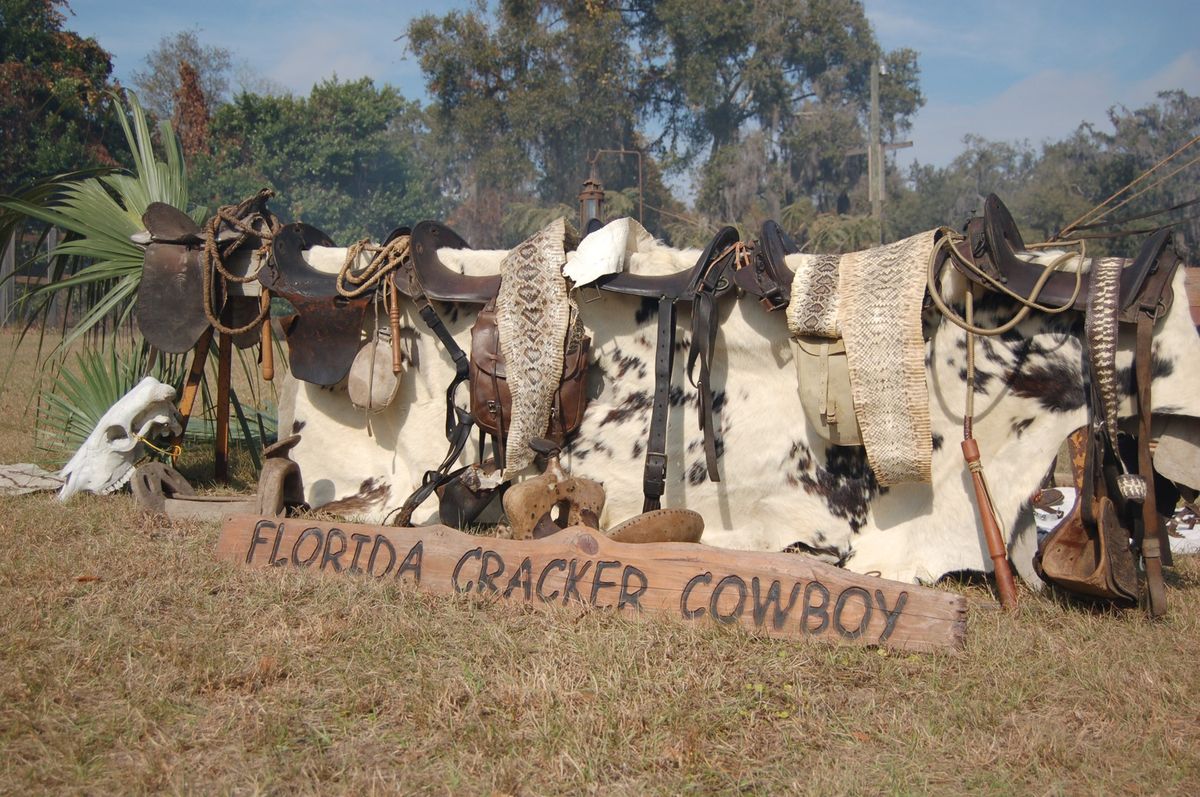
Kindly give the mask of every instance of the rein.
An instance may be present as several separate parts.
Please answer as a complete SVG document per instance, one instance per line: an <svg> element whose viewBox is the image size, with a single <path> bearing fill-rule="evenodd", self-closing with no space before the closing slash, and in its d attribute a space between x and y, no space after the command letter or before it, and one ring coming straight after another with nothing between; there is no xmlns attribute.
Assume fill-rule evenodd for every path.
<svg viewBox="0 0 1200 797"><path fill-rule="evenodd" d="M1083 283L1082 266L1085 261L1086 243L1082 240L1066 242L1078 244L1078 252L1065 252L1047 265L1035 284L1031 295L1027 298L1013 291L971 260L963 257L955 244L966 240L964 236L944 227L929 261L927 276L927 288L929 296L939 312L957 326L974 335L995 336L1009 331L1026 318L1031 310L1054 315L1070 310L1081 292ZM996 327L979 327L953 310L945 301L937 284L942 260L940 256L943 251L962 268L976 275L992 289L1018 303L1021 307L1010 320ZM1079 264L1075 271L1075 285L1069 300L1058 306L1042 305L1037 299L1046 283L1059 268L1074 257L1079 257Z"/></svg>

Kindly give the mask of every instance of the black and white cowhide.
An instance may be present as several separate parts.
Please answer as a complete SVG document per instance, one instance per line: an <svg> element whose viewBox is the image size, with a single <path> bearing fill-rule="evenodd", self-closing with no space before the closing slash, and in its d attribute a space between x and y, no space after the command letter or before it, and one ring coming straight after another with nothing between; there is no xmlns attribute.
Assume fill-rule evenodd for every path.
<svg viewBox="0 0 1200 797"><path fill-rule="evenodd" d="M719 432L721 483L707 482L695 391L685 379L687 312L681 312L669 431L669 472L663 506L689 508L704 515L706 544L739 549L804 551L853 570L905 581L932 581L949 572L991 569L974 505L970 479L960 452L966 369L965 333L937 315L926 318L926 358L933 440L932 483L879 488L860 449L827 445L804 420L784 315L767 313L753 299L722 300L713 382ZM288 381L281 388L281 433L299 432L303 437L291 456L301 465L309 503L376 521L403 501L444 454L444 391L454 372L449 356L406 305L404 319L407 352L401 393L385 412L370 417L352 407L344 391ZM1086 422L1082 317L1034 315L1005 335L978 341L975 427L999 518L1009 535L1012 561L1026 580L1036 583L1031 564L1037 538L1028 499L1043 480L1066 434ZM576 293L583 321L593 338L592 397L582 428L563 458L573 475L602 480L609 496L602 527L640 513L642 468L654 383L656 303L584 289ZM1155 412L1200 416L1200 370L1194 366L1200 342L1183 300L1155 328L1153 397ZM663 273L693 264L697 253L663 249L634 258L633 270ZM450 331L466 350L474 312L471 308L440 306ZM1007 301L991 297L976 305L976 323L991 326L1015 313ZM1132 336L1122 336L1118 360L1124 392L1123 415L1130 415ZM500 254L483 252L459 258L468 274L494 266ZM955 274L946 277L942 293L952 302L962 293ZM432 522L436 510L431 501L414 520ZM1174 290L1183 297L1181 269Z"/></svg>

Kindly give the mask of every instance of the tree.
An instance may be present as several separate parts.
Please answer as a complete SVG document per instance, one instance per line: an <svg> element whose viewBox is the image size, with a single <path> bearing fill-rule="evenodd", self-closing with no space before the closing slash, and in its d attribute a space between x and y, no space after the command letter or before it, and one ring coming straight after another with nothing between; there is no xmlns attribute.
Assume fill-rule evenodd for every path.
<svg viewBox="0 0 1200 797"><path fill-rule="evenodd" d="M847 159L848 151L865 143L870 71L878 58L888 66L888 77L881 82L881 116L886 139L906 130L912 113L922 104L915 51L881 52L860 3L850 0L739 0L729 3L635 0L632 8L646 66L641 85L644 108L662 128L654 144L678 166L701 168L699 207L731 219L754 213L755 202L772 215L804 196L812 199L821 210L832 210L840 196L866 171L864 159ZM730 182L730 164L746 163L752 157L766 163L758 175L755 201L732 204L715 189Z"/></svg>
<svg viewBox="0 0 1200 797"><path fill-rule="evenodd" d="M445 195L458 207L453 222L477 245L506 243L495 238L509 205L516 203L572 204L588 171L588 158L600 149L646 149L638 128L637 88L639 61L628 18L615 3L592 0L501 0L492 18L482 8L414 19L408 29L408 45L422 67L433 102L430 117ZM637 185L637 161L605 157L597 162L605 185L620 188ZM669 208L675 205L647 154L643 166L644 191L648 206ZM660 230L656 211L646 219L651 230Z"/></svg>
<svg viewBox="0 0 1200 797"><path fill-rule="evenodd" d="M904 50L882 54L860 4L851 0L738 0L729 4L684 0L616 2L612 0L502 0L490 17L483 8L415 19L408 29L409 46L418 58L434 100L433 123L437 139L444 144L448 194L467 207L482 196L555 203L572 198L584 174L586 155L600 148L635 147L672 173L697 172L697 208L709 218L752 223L806 197L828 211L865 170L865 161L847 156L865 140L870 68L880 58L890 67L880 98L885 133L889 138L905 130L921 102L915 52ZM648 184L649 205L671 210L668 190ZM636 164L611 164L620 186L632 184L627 172ZM651 230L664 228L652 215Z"/></svg>
<svg viewBox="0 0 1200 797"><path fill-rule="evenodd" d="M203 45L200 41L197 28L161 38L155 49L145 59L146 69L133 72L133 82L145 107L161 119L175 118L177 96L181 86L181 65L186 62L195 71L200 89L210 109L226 101L230 86L229 75L232 68L231 54L227 48Z"/></svg>
<svg viewBox="0 0 1200 797"><path fill-rule="evenodd" d="M312 223L340 242L349 242L369 234L378 241L396 226L443 215L428 160L421 150L426 134L422 112L417 105L406 101L391 87L376 88L370 79L342 83L335 78L314 86L310 97L241 95L217 110L210 123L211 154L193 159L193 192L213 205L228 204L268 186L276 191L275 209L284 217Z"/></svg>
<svg viewBox="0 0 1200 797"><path fill-rule="evenodd" d="M110 87L111 57L92 38L83 38L72 32L63 30L65 2L61 0L0 0L0 192L9 193L37 178L114 162L110 152L120 137L109 109L112 101L106 91Z"/></svg>
<svg viewBox="0 0 1200 797"><path fill-rule="evenodd" d="M179 62L180 85L176 92L173 123L180 136L184 154L190 159L206 150L209 134L209 113L207 100L199 84L199 75L187 60Z"/></svg>
<svg viewBox="0 0 1200 797"><path fill-rule="evenodd" d="M889 240L944 224L957 227L979 211L987 193L997 193L1013 213L1027 241L1046 240L1200 136L1200 99L1179 91L1161 92L1156 102L1135 110L1117 106L1109 111L1110 132L1093 123L1085 123L1063 140L1045 143L1038 151L1027 143L994 142L971 134L964 139L965 151L944 169L916 164L909 172L907 185L891 185L885 221ZM1141 229L1175 221L1190 241L1200 234L1200 220L1188 218L1189 208L1141 220L1134 216L1166 209L1195 198L1192 187L1200 176L1200 146L1198 142L1112 203L1130 201L1112 212L1110 220L1121 222L1106 230ZM1090 240L1089 253L1132 256L1142 241L1139 237Z"/></svg>

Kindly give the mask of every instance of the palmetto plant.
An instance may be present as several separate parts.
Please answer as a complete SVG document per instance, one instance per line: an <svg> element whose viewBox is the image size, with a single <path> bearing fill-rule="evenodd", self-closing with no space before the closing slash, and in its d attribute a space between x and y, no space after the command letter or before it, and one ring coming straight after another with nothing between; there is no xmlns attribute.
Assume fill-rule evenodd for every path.
<svg viewBox="0 0 1200 797"><path fill-rule="evenodd" d="M146 375L144 371L145 357L139 352L119 353L117 347L110 346L102 350L88 347L75 355L75 368L61 368L54 377L52 387L42 394L37 419L37 446L56 458L67 459L82 444L98 423L102 415ZM179 386L183 379L182 358L162 358L152 375L164 383Z"/></svg>
<svg viewBox="0 0 1200 797"><path fill-rule="evenodd" d="M129 237L143 228L141 217L150 203L160 201L184 210L188 208L188 180L179 141L168 122L159 123L160 145L166 161L157 159L147 118L134 93L127 93L128 117L118 97L118 115L132 154L133 170L128 173L75 173L46 179L20 197L0 197L0 233L13 229L22 218L32 218L67 231L67 238L50 253L51 265L48 281L24 298L44 319L53 297L80 291L87 311L67 333L60 345L63 349L97 328L103 320L114 315L118 323L129 317L140 278L144 252ZM192 212L197 221L203 221L203 208Z"/></svg>
<svg viewBox="0 0 1200 797"><path fill-rule="evenodd" d="M52 375L50 387L41 394L37 414L37 445L53 459L66 460L80 446L95 427L102 415L145 376L149 375L180 390L185 375L184 356L159 356L148 370L148 346L144 343L131 349L121 350L114 346L98 347L87 345L74 356L73 368L65 363ZM249 418L241 418L230 430L231 438L249 444L252 459L258 464L255 447L277 434L274 419L258 413ZM211 441L215 436L214 422L208 409L188 425L188 438L199 441ZM205 405L211 405L211 399L205 390Z"/></svg>
<svg viewBox="0 0 1200 797"><path fill-rule="evenodd" d="M167 121L158 124L159 159L145 112L132 92L127 92L124 105L117 96L118 115L132 156L132 170L96 169L51 177L13 196L0 196L0 235L5 239L29 218L67 231L67 236L51 253L48 280L22 299L35 321L48 319L53 298L62 296L68 306L75 296L86 309L55 349L59 361L47 370L49 386L41 395L38 412L39 445L53 454L67 455L83 441L101 415L153 367L159 380L180 386L182 357L154 358L143 340L136 335L132 351L117 354L117 335L91 334L105 331L108 319L119 325L130 318L141 278L144 251L129 237L143 229L141 217L151 202L163 202L185 211L189 204L187 172L178 138ZM205 390L205 407L189 430L189 438L212 439L213 429L204 416L212 414L212 399ZM245 422L234 430L246 438L261 438L274 433L259 415L258 431ZM72 369L64 366L68 349L79 340L87 340ZM199 223L204 222L205 208L195 208L189 214ZM237 405L239 420L245 415Z"/></svg>

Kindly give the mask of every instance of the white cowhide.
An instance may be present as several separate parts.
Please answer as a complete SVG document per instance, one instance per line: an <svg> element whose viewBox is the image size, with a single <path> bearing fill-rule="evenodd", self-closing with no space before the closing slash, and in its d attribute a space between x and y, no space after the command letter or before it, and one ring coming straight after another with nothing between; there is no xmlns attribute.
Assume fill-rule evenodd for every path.
<svg viewBox="0 0 1200 797"><path fill-rule="evenodd" d="M754 300L722 300L713 379L720 437L720 483L707 482L695 391L684 376L689 315L681 310L670 419L668 484L662 505L696 510L705 517L705 543L738 549L806 551L853 570L908 581L932 581L949 572L990 569L960 448L966 352L964 332L936 315L926 319L926 359L934 449L931 483L879 488L860 449L828 445L813 432L801 408L784 314L767 312ZM301 466L309 504L376 522L401 503L444 454L444 392L454 372L449 356L405 302L406 371L399 396L387 410L370 418L352 407L344 390L286 381L281 388L281 434L302 434L291 456ZM1036 539L1029 499L1046 474L1065 435L1086 422L1081 318L1035 314L1007 335L979 341L975 428L999 517L1008 534L1013 562L1027 582L1037 583L1031 565ZM641 512L642 468L654 384L655 302L583 289L576 293L583 321L593 337L592 396L581 430L562 460L572 474L602 481L608 493L605 527ZM1183 300L1156 327L1154 399L1155 411L1200 417L1200 342ZM633 271L664 272L691 265L698 254L661 248L633 258ZM438 307L455 339L467 349L474 307ZM494 268L502 252L449 253L470 274ZM977 323L988 325L1012 316L1013 307L991 298L976 308ZM1127 414L1132 338L1122 333L1119 359ZM416 523L433 521L436 509L432 499L415 517ZM962 288L949 277L942 292L952 301ZM1174 288L1182 297L1182 270Z"/></svg>

